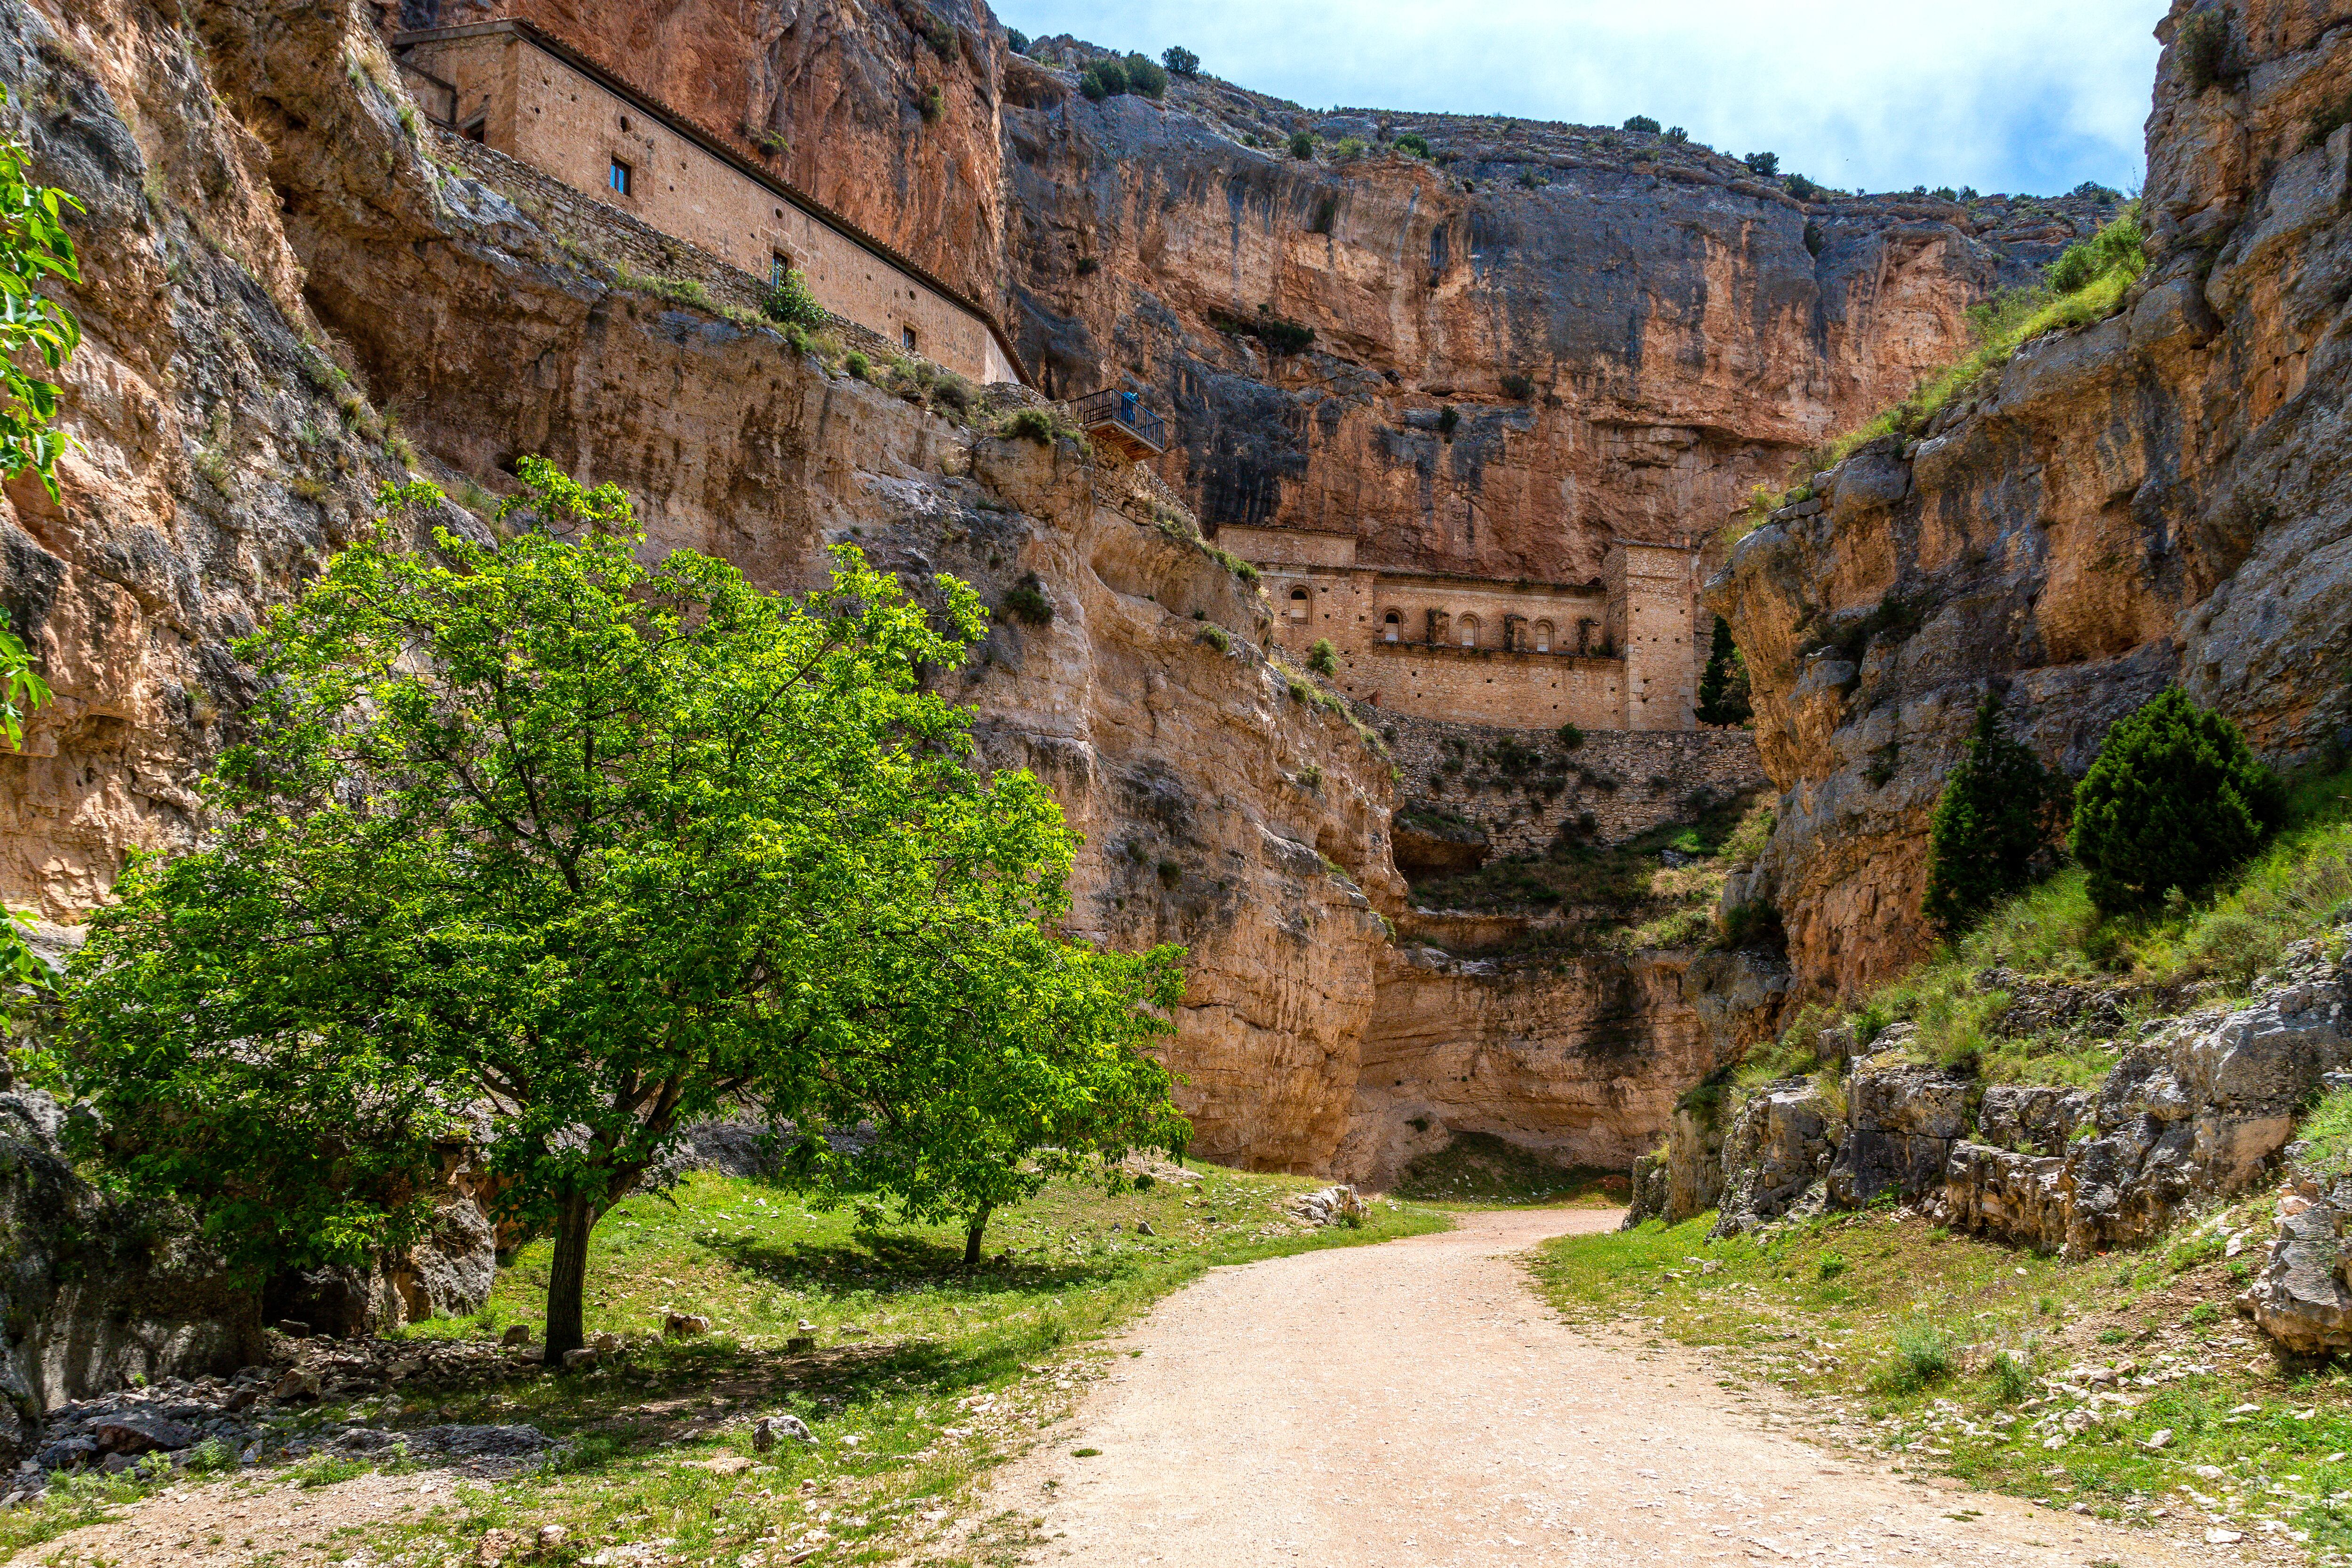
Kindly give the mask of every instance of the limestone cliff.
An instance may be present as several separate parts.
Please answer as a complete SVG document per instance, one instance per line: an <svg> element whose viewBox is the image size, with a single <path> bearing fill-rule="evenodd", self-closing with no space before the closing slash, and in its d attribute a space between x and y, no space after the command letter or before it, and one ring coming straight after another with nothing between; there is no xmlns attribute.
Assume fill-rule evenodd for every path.
<svg viewBox="0 0 2352 1568"><path fill-rule="evenodd" d="M1769 899L1782 913L1801 990L1854 993L1917 959L1929 940L1919 915L1927 818L1979 698L2004 689L2016 729L2055 765L2079 775L2112 720L2171 681L2239 721L2266 755L2291 763L2352 744L2352 435L2342 389L2352 381L2352 131L2339 124L2352 59L2352 4L2256 0L2232 11L2225 65L2210 83L2192 84L2176 47L2166 50L2148 126L2150 266L2119 314L2092 329L2042 339L1914 438L1876 441L1814 485L1818 495L1742 540L1706 598L1731 621L1751 670L1762 761L1784 796L1776 836L1752 879L1732 896ZM2181 3L2159 31L2168 41L2192 6Z"/></svg>

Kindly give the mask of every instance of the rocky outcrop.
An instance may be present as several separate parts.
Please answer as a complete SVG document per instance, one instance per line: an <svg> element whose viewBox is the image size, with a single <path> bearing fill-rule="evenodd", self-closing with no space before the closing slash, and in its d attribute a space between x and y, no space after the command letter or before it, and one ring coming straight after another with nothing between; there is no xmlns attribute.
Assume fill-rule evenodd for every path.
<svg viewBox="0 0 2352 1568"><path fill-rule="evenodd" d="M1347 1135L1333 1158L1334 1172L1372 1186L1385 1185L1418 1156L1445 1148L1460 1133L1487 1133L1566 1166L1626 1166L1667 1127L1682 1087L1713 1073L1740 1048L1737 1024L1703 1017L1689 999L1693 969L1742 962L1740 955L1650 951L1629 954L1535 954L1493 959L1457 959L1433 946L1407 944L1383 965L1366 1035ZM1751 1006L1769 1010L1780 999L1765 974L1748 991ZM1762 971L1769 962L1756 954L1743 960ZM1423 915L1415 929L1444 923Z"/></svg>
<svg viewBox="0 0 2352 1568"><path fill-rule="evenodd" d="M2308 941L2241 1006L2154 1022L2137 1043L2117 1046L2115 1065L2095 1089L1980 1084L1962 1072L1909 1058L1911 1025L1889 1028L1836 1084L1800 1079L1768 1084L1728 1110L1696 1102L1664 1153L1635 1167L1636 1216L1679 1222L1719 1203L1718 1234L1737 1234L1811 1201L1847 1210L1884 1200L1911 1203L1954 1227L2077 1258L2151 1242L2194 1205L2246 1191L2275 1169L2311 1094L2352 1067L2352 955L2332 963ZM1716 1148L1702 1135L1702 1119L1727 1125Z"/></svg>
<svg viewBox="0 0 2352 1568"><path fill-rule="evenodd" d="M66 1115L51 1097L37 1089L0 1092L0 1234L7 1237L9 1265L0 1276L0 1318L5 1318L5 1350L0 1362L0 1470L14 1465L35 1447L44 1412L60 1404L121 1386L128 1380L231 1373L257 1356L262 1337L257 1298L232 1279L218 1258L150 1206L117 1205L77 1176L59 1142Z"/></svg>
<svg viewBox="0 0 2352 1568"><path fill-rule="evenodd" d="M2306 1356L2352 1352L2352 1279L2347 1279L2347 1236L2352 1236L2352 1181L2332 1162L2294 1160L2276 1200L2276 1227L2255 1277L2238 1300L2238 1308L2284 1348ZM2339 1091L2352 1088L2352 1079L2338 1073L2330 1087Z"/></svg>
<svg viewBox="0 0 2352 1568"><path fill-rule="evenodd" d="M2237 721L2265 755L2289 763L2352 741L2352 693L2339 675L2352 647L2352 426L2338 392L2352 366L2352 133L2313 136L2352 68L2345 7L2256 0L2231 9L2231 71L2200 89L2168 48L2148 123L2150 267L2113 319L2031 343L2001 372L1960 395L1916 437L1875 440L1813 483L1815 494L1740 541L1705 599L1730 621L1749 668L1761 756L1783 798L1772 845L1731 898L1769 900L1780 912L1803 993L1855 994L1924 956L1929 938L1919 914L1928 816L1980 698L2003 689L2012 729L2062 772L2080 775L2112 721L2172 681Z"/></svg>

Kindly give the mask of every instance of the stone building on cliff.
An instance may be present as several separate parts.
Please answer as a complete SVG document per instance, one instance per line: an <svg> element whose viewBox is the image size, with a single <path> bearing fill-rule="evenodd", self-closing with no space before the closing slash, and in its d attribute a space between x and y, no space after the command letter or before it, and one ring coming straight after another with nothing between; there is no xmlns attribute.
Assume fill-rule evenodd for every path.
<svg viewBox="0 0 2352 1568"><path fill-rule="evenodd" d="M1507 581L1359 563L1359 538L1353 533L1227 524L1217 532L1220 545L1257 565L1276 615L1276 641L1303 658L1318 640L1329 640L1338 658L1337 683L1349 695L1373 705L1423 717L1521 729L1687 730L1696 724L1697 552L1685 542L1614 538L1609 543L1602 574L1580 584Z"/></svg>
<svg viewBox="0 0 2352 1568"><path fill-rule="evenodd" d="M394 33L391 41L411 94L440 126L520 162L659 231L694 245L740 273L770 284L796 269L825 309L877 335L884 343L984 384L1028 380L1012 342L988 309L771 172L749 155L589 57L525 21L508 19Z"/></svg>

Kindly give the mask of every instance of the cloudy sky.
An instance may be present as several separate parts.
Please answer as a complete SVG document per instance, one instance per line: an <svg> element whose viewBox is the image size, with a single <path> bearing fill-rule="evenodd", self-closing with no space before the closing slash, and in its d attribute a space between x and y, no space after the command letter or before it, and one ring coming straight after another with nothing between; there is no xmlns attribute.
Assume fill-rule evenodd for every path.
<svg viewBox="0 0 2352 1568"><path fill-rule="evenodd" d="M1151 53L1180 42L1201 55L1205 71L1315 108L1340 105L1500 114L1608 124L1644 112L1725 152L1778 151L1782 166L1832 185L1883 189L1971 184L1985 192L2056 194L2085 179L2135 190L2143 174L2142 136L2158 48L2150 32L2168 9L2165 0L1979 0L1927 6L1909 0L1682 0L1671 5L1624 0L995 0L1003 22L1035 36L1067 32L1099 45Z"/></svg>

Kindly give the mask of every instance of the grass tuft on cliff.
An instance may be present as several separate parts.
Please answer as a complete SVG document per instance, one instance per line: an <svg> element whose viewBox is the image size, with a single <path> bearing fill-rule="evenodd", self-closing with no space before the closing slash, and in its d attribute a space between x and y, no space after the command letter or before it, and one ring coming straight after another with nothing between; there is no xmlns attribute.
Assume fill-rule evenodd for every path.
<svg viewBox="0 0 2352 1568"><path fill-rule="evenodd" d="M1968 353L1922 382L1911 394L1857 427L1807 454L1797 486L1776 494L1758 485L1748 508L1726 527L1725 542L1735 542L1761 523L1770 511L1810 496L1804 481L1815 471L1836 466L1866 442L1887 435L1921 435L1937 414L2007 365L2023 345L2047 333L2091 326L2116 313L2147 264L2138 203L2134 202L2089 239L2070 247L2047 268L2041 285L2001 291L1968 311L1971 345Z"/></svg>
<svg viewBox="0 0 2352 1568"><path fill-rule="evenodd" d="M2104 1076L2141 1020L2177 1011L2197 999L2224 1000L2242 995L2296 942L2316 938L2334 943L2336 928L2352 917L2352 769L2313 771L2289 783L2287 826L2263 851L2198 900L2174 899L2150 911L2103 917L2092 898L2084 871L2074 866L1995 909L1979 928L1939 947L1927 962L1872 994L1850 1018L1863 1044L1894 1022L1918 1025L1914 1049L1922 1059L1975 1063L1990 1080L2091 1085ZM2042 989L2053 985L2111 994L2114 1005L2069 1027L2011 1030L2003 1023L2016 996L1982 977L1998 969ZM1814 1015L1800 1018L1759 1063L1786 1072L1809 1071L1813 1064L1811 1033L1829 1019Z"/></svg>
<svg viewBox="0 0 2352 1568"><path fill-rule="evenodd" d="M1916 1216L1884 1210L1777 1225L1766 1237L1707 1241L1711 1215L1670 1228L1653 1220L1632 1232L1560 1238L1543 1247L1529 1264L1540 1291L1573 1322L1635 1321L1672 1342L1724 1348L1738 1373L1811 1398L1806 1415L1829 1441L1913 1475L1944 1474L2144 1531L2208 1528L2210 1514L2252 1540L2280 1534L2318 1555L2352 1550L2352 1377L2338 1369L2281 1359L2226 1304L2250 1274L2250 1258L2226 1258L2224 1238L2238 1228L2268 1229L2265 1194L2209 1215L2165 1248L2068 1263L1945 1232Z"/></svg>

